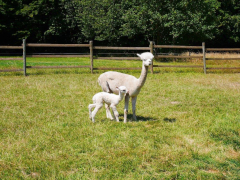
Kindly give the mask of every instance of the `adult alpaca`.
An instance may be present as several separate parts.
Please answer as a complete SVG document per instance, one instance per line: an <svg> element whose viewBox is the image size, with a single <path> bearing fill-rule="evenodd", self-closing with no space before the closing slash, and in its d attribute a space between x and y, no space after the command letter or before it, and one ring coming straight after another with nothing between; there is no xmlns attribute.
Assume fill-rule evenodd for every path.
<svg viewBox="0 0 240 180"><path fill-rule="evenodd" d="M149 52L147 52L140 54L136 54L139 56L142 61L142 69L140 77L138 79L135 77L131 75L126 74L112 71L106 72L100 75L98 79L98 83L102 88L102 90L109 93L113 93L118 94L118 92L115 87L124 86L128 89L129 93L125 95L124 119L124 123L128 122L127 121L127 117L129 101L130 97L132 98L132 106L133 120L137 120L135 112L136 110L136 105L137 97L146 80L148 71L148 67L152 64L152 59L154 58L153 54ZM110 111L109 107L106 106L106 111L108 118L112 118L113 117L109 116L111 114Z"/></svg>

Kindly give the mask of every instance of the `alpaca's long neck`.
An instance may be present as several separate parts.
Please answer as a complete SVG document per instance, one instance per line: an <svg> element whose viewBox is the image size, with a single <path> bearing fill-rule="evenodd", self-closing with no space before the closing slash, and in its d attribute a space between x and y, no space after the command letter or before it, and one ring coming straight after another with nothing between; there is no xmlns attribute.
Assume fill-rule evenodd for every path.
<svg viewBox="0 0 240 180"><path fill-rule="evenodd" d="M142 87L144 84L146 80L148 71L148 66L144 66L144 64L142 64L142 69L141 74L138 80L139 80L139 82L138 87Z"/></svg>
<svg viewBox="0 0 240 180"><path fill-rule="evenodd" d="M121 101L123 99L124 95L123 93L119 92L119 101Z"/></svg>

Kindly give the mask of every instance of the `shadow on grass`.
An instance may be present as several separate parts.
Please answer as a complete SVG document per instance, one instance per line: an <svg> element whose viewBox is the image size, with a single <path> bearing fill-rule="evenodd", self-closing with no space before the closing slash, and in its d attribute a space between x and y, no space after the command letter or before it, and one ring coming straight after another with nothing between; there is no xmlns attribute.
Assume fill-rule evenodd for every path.
<svg viewBox="0 0 240 180"><path fill-rule="evenodd" d="M152 117L149 117L137 116L137 122L140 121L157 121L160 119L156 119ZM166 122L173 123L177 122L176 121L176 118L169 118L165 117L163 120ZM129 122L130 121L134 121L132 117L133 117L132 114L128 114L127 118ZM121 117L125 116L123 115L125 114L120 114Z"/></svg>
<svg viewBox="0 0 240 180"><path fill-rule="evenodd" d="M239 133L237 129L235 130L233 129L220 128L212 130L210 132L210 137L215 141L217 141L222 143L226 145L230 145L237 151L238 151L240 146Z"/></svg>
<svg viewBox="0 0 240 180"><path fill-rule="evenodd" d="M176 118L164 118L163 120L166 122L172 123L176 122Z"/></svg>
<svg viewBox="0 0 240 180"><path fill-rule="evenodd" d="M137 115L137 121L135 122L148 121L156 121L160 119L155 119L152 117L145 117ZM127 120L130 121L134 122L132 114L128 114L127 116ZM124 114L119 114L120 120L121 121L123 121Z"/></svg>

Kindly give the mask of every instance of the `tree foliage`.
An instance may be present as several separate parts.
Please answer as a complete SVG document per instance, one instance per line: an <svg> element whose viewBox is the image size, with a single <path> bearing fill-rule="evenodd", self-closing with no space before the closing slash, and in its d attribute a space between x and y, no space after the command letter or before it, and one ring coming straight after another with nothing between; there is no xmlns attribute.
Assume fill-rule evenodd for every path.
<svg viewBox="0 0 240 180"><path fill-rule="evenodd" d="M219 45L229 44L235 46L240 40L239 26L240 18L240 2L236 0L200 0L198 1L190 0L128 0L123 1L109 0L12 0L0 0L0 31L1 39L0 44L18 44L23 38L27 38L29 42L68 43L80 43L87 42L91 40L110 44L127 45L134 45L138 46L147 44L148 40L152 40L159 44L181 44L190 45L198 44L204 41Z"/></svg>

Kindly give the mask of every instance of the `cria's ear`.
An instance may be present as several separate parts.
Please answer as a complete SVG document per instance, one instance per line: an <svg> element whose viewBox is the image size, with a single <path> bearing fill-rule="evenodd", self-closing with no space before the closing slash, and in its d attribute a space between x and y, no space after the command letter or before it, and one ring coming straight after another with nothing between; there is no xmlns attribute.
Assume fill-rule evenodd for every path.
<svg viewBox="0 0 240 180"><path fill-rule="evenodd" d="M136 55L141 58L141 55L139 54Z"/></svg>

